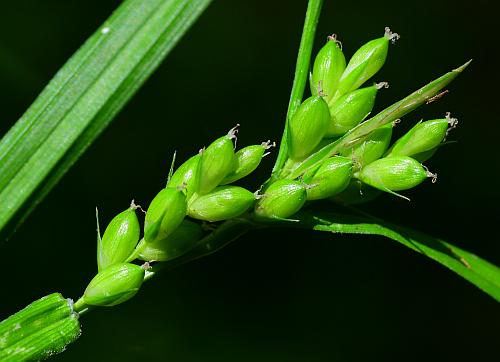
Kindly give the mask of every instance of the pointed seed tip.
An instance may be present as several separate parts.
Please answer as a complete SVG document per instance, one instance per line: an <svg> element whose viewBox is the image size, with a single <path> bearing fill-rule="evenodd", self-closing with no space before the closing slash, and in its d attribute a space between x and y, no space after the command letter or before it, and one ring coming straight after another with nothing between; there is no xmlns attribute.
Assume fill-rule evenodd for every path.
<svg viewBox="0 0 500 362"><path fill-rule="evenodd" d="M453 72L461 72L466 68L470 65L469 64L474 60L472 59L471 59L459 67L455 69L453 69Z"/></svg>

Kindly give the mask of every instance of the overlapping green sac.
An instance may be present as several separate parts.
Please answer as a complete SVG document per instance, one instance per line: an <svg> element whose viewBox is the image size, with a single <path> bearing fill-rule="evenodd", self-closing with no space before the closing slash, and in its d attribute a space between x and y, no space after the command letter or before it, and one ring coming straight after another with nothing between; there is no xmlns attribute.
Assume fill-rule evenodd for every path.
<svg viewBox="0 0 500 362"><path fill-rule="evenodd" d="M458 122L456 118L451 118L450 114L447 114L445 118L426 121L417 124L403 136L394 143L387 153L386 157L399 156L409 156L417 159L422 162L431 157L438 146L446 137L450 129L455 128Z"/></svg>
<svg viewBox="0 0 500 362"><path fill-rule="evenodd" d="M98 253L97 257L98 265L98 269L102 270L116 263L123 262L132 252L139 241L140 233L140 225L135 211L136 207L133 203L128 209L120 213L114 217L107 227L102 238L98 237Z"/></svg>
<svg viewBox="0 0 500 362"><path fill-rule="evenodd" d="M343 191L347 187L352 176L352 169L353 163L350 158L339 156L335 156L322 162L319 168L310 174L306 173L303 178L307 185L306 189L307 195L307 200L316 200L331 197Z"/></svg>
<svg viewBox="0 0 500 362"><path fill-rule="evenodd" d="M346 67L346 61L343 53L341 49L341 44L334 35L328 37L327 43L324 45L318 53L315 59L312 72L310 75L310 82L311 92L313 96L319 96L321 91L326 102L329 102L334 96L337 90L340 78Z"/></svg>
<svg viewBox="0 0 500 362"><path fill-rule="evenodd" d="M255 198L253 193L241 187L235 186L219 186L209 193L198 197L189 205L188 215L193 218L213 222L225 220L239 216L248 210L253 205Z"/></svg>
<svg viewBox="0 0 500 362"><path fill-rule="evenodd" d="M201 158L201 154L196 154L198 155L193 156L183 163L172 175L166 187L175 188L185 188L186 196L188 200L194 193L198 192L200 175Z"/></svg>
<svg viewBox="0 0 500 362"><path fill-rule="evenodd" d="M254 171L259 165L262 159L265 155L265 151L270 148L275 146L275 144L268 141L262 143L259 145L253 145L243 148L236 152L233 160L233 164L232 171L224 177L224 178L220 183L220 185L228 184L238 180L248 175Z"/></svg>
<svg viewBox="0 0 500 362"><path fill-rule="evenodd" d="M385 153L389 146L391 140L393 124L387 124L387 125L380 127L374 131L361 143L350 148L341 151L341 155L352 159L356 170L358 170L376 160L380 158Z"/></svg>
<svg viewBox="0 0 500 362"><path fill-rule="evenodd" d="M432 174L417 161L412 158L405 156L395 156L393 157L388 157L377 160L364 167L359 171L354 174L354 177L373 187L385 192L406 190L415 187L429 177L437 177Z"/></svg>
<svg viewBox="0 0 500 362"><path fill-rule="evenodd" d="M182 189L167 187L160 191L151 202L146 214L144 232L144 239L148 242L154 242L168 237L180 224L186 215L187 213L187 202L185 193Z"/></svg>
<svg viewBox="0 0 500 362"><path fill-rule="evenodd" d="M364 119L368 116L374 107L376 95L379 89L384 87L388 87L388 83L382 81L381 83L355 90L344 95L337 99L333 104L329 105L331 117L330 123L325 135L327 137L337 137L341 136L359 124Z"/></svg>
<svg viewBox="0 0 500 362"><path fill-rule="evenodd" d="M211 191L222 182L223 179L233 170L234 162L234 148L233 139L236 138L237 126L229 131L227 135L219 138L213 142L205 149L201 151L201 161L199 187L199 194L205 194Z"/></svg>
<svg viewBox="0 0 500 362"><path fill-rule="evenodd" d="M264 193L257 202L255 208L255 213L258 217L266 219L276 219L280 220L288 218L297 212L304 204L307 199L307 195L306 188L302 182L291 180L282 179L274 182L266 189Z"/></svg>
<svg viewBox="0 0 500 362"><path fill-rule="evenodd" d="M98 273L91 281L87 287L82 298L87 305L98 306L113 306L124 302L130 299L137 293L141 286L144 278L145 270L138 265L126 263L119 263L111 266Z"/></svg>
<svg viewBox="0 0 500 362"><path fill-rule="evenodd" d="M152 242L147 242L143 239L137 246L138 254L138 258L144 261L165 261L173 259L184 254L197 244L195 243L202 237L203 233L202 227L197 223L184 219L174 232L164 239L159 240Z"/></svg>
<svg viewBox="0 0 500 362"><path fill-rule="evenodd" d="M399 38L399 35L391 32L389 28L386 28L384 36L380 38L372 40L365 44L357 50L350 60L339 81L336 97L343 95L356 89L364 83L381 69L387 57L389 41L394 41Z"/></svg>
<svg viewBox="0 0 500 362"><path fill-rule="evenodd" d="M330 115L327 103L321 96L312 96L305 100L291 118L289 122L289 157L295 161L299 161L307 157L319 144L325 135L330 121Z"/></svg>

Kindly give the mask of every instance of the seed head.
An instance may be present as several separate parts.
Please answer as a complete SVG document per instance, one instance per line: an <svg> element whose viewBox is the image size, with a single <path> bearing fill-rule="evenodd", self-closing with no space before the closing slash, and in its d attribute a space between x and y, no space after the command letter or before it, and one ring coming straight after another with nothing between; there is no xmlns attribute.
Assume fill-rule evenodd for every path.
<svg viewBox="0 0 500 362"><path fill-rule="evenodd" d="M376 95L379 89L387 84L386 82L382 82L369 87L367 87L355 90L344 95L339 98L329 106L331 116L331 120L328 128L326 134L327 137L337 137L341 136L356 126L372 111L375 101Z"/></svg>
<svg viewBox="0 0 500 362"><path fill-rule="evenodd" d="M96 306L113 306L125 302L134 296L138 291L142 284L145 272L139 265L124 263L117 263L101 271L91 280L84 293L83 299L86 304Z"/></svg>
<svg viewBox="0 0 500 362"><path fill-rule="evenodd" d="M98 254L97 259L98 265L98 269L102 270L114 264L123 262L132 252L139 241L140 233L140 225L135 210L137 208L133 203L130 207L113 218L107 227L102 238L98 244Z"/></svg>
<svg viewBox="0 0 500 362"><path fill-rule="evenodd" d="M365 44L357 50L350 60L339 81L338 92L340 96L356 89L379 71L385 62L387 56L389 41L394 42L399 36L398 34L390 32L390 28L386 28L384 36L380 38L372 40Z"/></svg>
<svg viewBox="0 0 500 362"><path fill-rule="evenodd" d="M167 185L167 187L173 188L184 187L186 191L186 195L188 199L195 193L198 191L200 175L201 155L197 154L198 155L193 156L186 161L174 172Z"/></svg>
<svg viewBox="0 0 500 362"><path fill-rule="evenodd" d="M265 151L274 146L275 144L269 141L263 143L260 145L256 145L248 146L236 152L234 157L233 164L233 168L231 172L222 180L220 184L223 185L231 183L240 179L248 175L256 169L265 155Z"/></svg>
<svg viewBox="0 0 500 362"><path fill-rule="evenodd" d="M308 187L306 188L307 194L307 200L311 200L324 199L335 195L343 191L348 185L352 175L352 168L353 164L351 159L341 156L337 156L325 160L307 183Z"/></svg>
<svg viewBox="0 0 500 362"><path fill-rule="evenodd" d="M225 220L239 216L248 210L253 205L255 198L253 193L241 187L235 186L219 186L209 193L198 197L189 206L188 215L196 219L213 222Z"/></svg>
<svg viewBox="0 0 500 362"><path fill-rule="evenodd" d="M318 53L315 59L313 69L310 78L311 93L314 95L319 95L318 88L320 86L324 97L327 102L334 96L337 90L339 80L346 66L346 61L342 49L341 44L334 35L328 37L327 42Z"/></svg>
<svg viewBox="0 0 500 362"><path fill-rule="evenodd" d="M379 128L374 131L366 138L364 142L348 149L341 151L341 155L351 158L354 164L354 168L358 170L376 160L380 158L386 151L389 145L392 134L392 123Z"/></svg>
<svg viewBox="0 0 500 362"><path fill-rule="evenodd" d="M405 156L397 156L379 159L373 162L354 174L355 177L365 183L382 191L390 192L404 190L412 188L423 182L426 178L430 176L427 170L417 161L412 158Z"/></svg>
<svg viewBox="0 0 500 362"><path fill-rule="evenodd" d="M289 157L294 160L301 160L308 156L318 145L324 136L328 127L330 120L330 115L328 106L324 99L319 96L312 96L304 101L297 111L290 120L289 125L289 139L290 143L289 152Z"/></svg>
<svg viewBox="0 0 500 362"><path fill-rule="evenodd" d="M451 118L447 113L447 118L431 120L419 123L415 126L403 136L397 140L388 152L387 156L408 156L413 157L417 155L419 160L423 160L432 155L436 148L444 140L450 129L456 127L457 121L455 118Z"/></svg>
<svg viewBox="0 0 500 362"><path fill-rule="evenodd" d="M227 135L221 137L208 146L202 153L201 160L201 165L199 189L199 194L204 194L209 192L215 188L233 169L234 165L234 146L232 140L236 138L237 128L238 126L230 130Z"/></svg>
<svg viewBox="0 0 500 362"><path fill-rule="evenodd" d="M145 242L153 242L164 239L170 235L180 224L186 215L187 211L187 207L186 196L183 190L178 188L167 187L159 192L152 201L147 211L145 220L144 235Z"/></svg>
<svg viewBox="0 0 500 362"><path fill-rule="evenodd" d="M285 219L296 213L304 204L307 198L307 194L305 186L300 182L292 180L281 179L271 184L265 191L261 198L257 202L255 209L255 214L260 217L270 219Z"/></svg>

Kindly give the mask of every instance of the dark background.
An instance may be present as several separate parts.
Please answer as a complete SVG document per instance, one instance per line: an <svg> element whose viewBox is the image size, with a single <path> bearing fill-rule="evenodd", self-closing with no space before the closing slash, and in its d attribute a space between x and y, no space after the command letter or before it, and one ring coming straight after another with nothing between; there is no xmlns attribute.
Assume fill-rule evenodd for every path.
<svg viewBox="0 0 500 362"><path fill-rule="evenodd" d="M150 359L174 361L482 361L498 359L500 310L495 300L441 266L389 240L376 237L339 236L295 230L289 233L265 231L251 233L216 254L162 275L147 284L133 300L114 308L102 308L82 317L83 335L68 351L53 359L64 361L133 361ZM77 299L95 272L95 206L99 206L102 224L127 207L133 197L145 207L164 183L171 155L176 148L181 161L236 124L241 122L240 146L280 137L287 105L306 1L241 1L215 0L159 69L10 240L0 246L2 282L0 320L39 297L55 291ZM439 118L448 110L461 121L452 138L460 142L442 149L427 165L439 174L439 181L405 193L412 199L411 204L388 195L363 208L381 217L441 237L500 265L500 247L497 229L499 197L498 108L496 15L491 2L422 1L414 2L326 1L318 29L316 52L328 34L338 33L348 57L366 41L382 35L385 25L402 34L401 40L391 48L388 62L374 80L388 80L392 86L380 94L376 108L381 109L432 79L474 57L474 62L450 87L449 96L406 117L398 128L400 133L421 118ZM0 130L2 134L19 118L56 71L117 5L119 1L20 0L2 3L0 15ZM270 171L276 152L243 185L255 190Z"/></svg>

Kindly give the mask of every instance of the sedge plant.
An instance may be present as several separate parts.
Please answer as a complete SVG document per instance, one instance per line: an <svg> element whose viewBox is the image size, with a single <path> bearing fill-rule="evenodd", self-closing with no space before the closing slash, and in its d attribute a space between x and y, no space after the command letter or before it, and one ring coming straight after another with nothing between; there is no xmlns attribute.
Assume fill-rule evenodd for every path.
<svg viewBox="0 0 500 362"><path fill-rule="evenodd" d="M357 206L379 197L406 197L404 191L436 180L437 175L425 166L426 161L437 152L458 122L450 113L417 123L402 137L394 139L393 129L405 115L435 98L467 67L467 63L430 82L377 114L371 115L378 93L388 86L387 82L374 82L373 78L385 63L391 44L398 40L399 35L386 28L378 38L368 41L347 60L337 36L331 35L315 56L311 57L315 31L322 4L322 0L309 0L285 127L273 170L258 190L249 190L237 185L238 181L255 171L263 158L275 150L276 142L256 139L255 144L237 148L238 124L180 164L174 155L165 185L144 209L132 201L129 207L112 218L102 232L97 214L97 232L96 273L75 301L56 293L43 297L0 323L0 360L17 361L43 359L63 350L80 335L80 321L93 309L118 305L134 297L145 282L152 279L160 272L213 253L250 230L274 227L298 227L321 231L381 235L391 238L443 264L480 288L494 298L500 301L500 270L487 262L446 242L381 221L359 211ZM315 211L316 200L325 200L343 213L331 213ZM308 84L311 96L303 97Z"/></svg>

